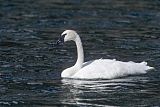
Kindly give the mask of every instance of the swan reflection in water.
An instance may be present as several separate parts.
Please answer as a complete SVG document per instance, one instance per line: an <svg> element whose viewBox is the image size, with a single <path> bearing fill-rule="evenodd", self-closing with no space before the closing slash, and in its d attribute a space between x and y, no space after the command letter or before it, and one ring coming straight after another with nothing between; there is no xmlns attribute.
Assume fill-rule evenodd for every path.
<svg viewBox="0 0 160 107"><path fill-rule="evenodd" d="M105 103L109 104L107 106L114 105L114 106L118 106L118 105L113 103L118 102L123 104L123 100L130 96L130 94L136 94L137 92L141 94L150 91L146 88L147 86L146 82L147 83L149 81L147 77L139 77L135 76L133 77L129 77L116 79L108 80L85 80L67 79L63 79L61 80L63 85L62 86L66 92L63 93L66 94L62 96L65 98L61 101L65 104L73 104L93 106L103 106L107 104ZM134 89L137 88L137 90ZM128 99L130 99L129 97ZM131 100L132 102L132 99Z"/></svg>

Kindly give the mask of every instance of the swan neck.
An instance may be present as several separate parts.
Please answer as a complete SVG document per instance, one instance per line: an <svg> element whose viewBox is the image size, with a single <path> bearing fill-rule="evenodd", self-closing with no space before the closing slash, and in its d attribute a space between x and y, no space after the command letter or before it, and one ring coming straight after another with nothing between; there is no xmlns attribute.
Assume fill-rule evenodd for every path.
<svg viewBox="0 0 160 107"><path fill-rule="evenodd" d="M84 56L82 43L80 38L78 34L77 33L77 37L76 37L75 41L77 48L77 55L78 53L77 61L75 65L77 67L80 69L81 69L84 61Z"/></svg>

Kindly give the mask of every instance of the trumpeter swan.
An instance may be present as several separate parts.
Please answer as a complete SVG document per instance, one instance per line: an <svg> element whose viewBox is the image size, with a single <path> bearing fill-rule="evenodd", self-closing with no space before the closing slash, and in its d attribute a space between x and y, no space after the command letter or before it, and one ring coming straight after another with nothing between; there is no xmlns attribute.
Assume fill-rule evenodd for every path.
<svg viewBox="0 0 160 107"><path fill-rule="evenodd" d="M58 41L57 40L57 44L63 43L67 41L73 41L75 42L77 47L77 51L78 57L76 62L74 66L71 67L66 69L61 73L61 77L64 78L68 78L85 79L111 79L124 76L135 74L142 74L146 73L146 71L153 69L153 67L147 66L147 62L136 63L131 61L127 62L118 61L114 59L99 59L91 61L85 62L84 64L84 56L82 43L80 38L78 34L73 30L65 30L61 35Z"/></svg>

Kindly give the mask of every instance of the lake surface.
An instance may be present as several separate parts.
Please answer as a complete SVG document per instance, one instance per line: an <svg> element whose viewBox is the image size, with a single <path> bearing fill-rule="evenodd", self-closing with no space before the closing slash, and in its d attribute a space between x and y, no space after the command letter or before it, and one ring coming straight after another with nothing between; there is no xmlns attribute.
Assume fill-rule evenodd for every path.
<svg viewBox="0 0 160 107"><path fill-rule="evenodd" d="M135 1L128 0L83 0L35 0L1 0L0 3L0 106L31 107L73 106L103 106L154 106L160 106L160 0L133 0ZM73 65L76 60L76 47L74 43L67 43L62 47L55 47L53 44L55 43L59 36L65 29L73 29L78 32L82 39L85 53L85 61L102 58L115 59L125 61L134 61L136 62L147 61L149 65L155 67L155 70L148 72L147 74L130 76L109 80L73 80L61 79L60 75L62 70Z"/></svg>

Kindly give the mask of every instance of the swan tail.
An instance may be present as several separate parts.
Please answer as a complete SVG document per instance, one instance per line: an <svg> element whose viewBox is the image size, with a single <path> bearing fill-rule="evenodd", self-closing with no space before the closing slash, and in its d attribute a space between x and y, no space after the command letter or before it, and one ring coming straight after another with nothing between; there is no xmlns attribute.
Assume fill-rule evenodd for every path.
<svg viewBox="0 0 160 107"><path fill-rule="evenodd" d="M153 70L154 68L155 67L146 66L148 67L147 70Z"/></svg>
<svg viewBox="0 0 160 107"><path fill-rule="evenodd" d="M155 67L151 67L146 64L148 63L144 61L139 64L141 64L147 67L146 68L145 70L147 71L155 69L153 68Z"/></svg>

